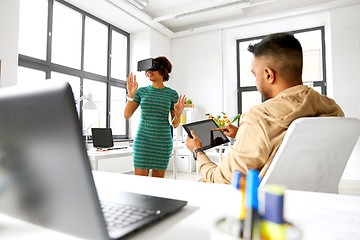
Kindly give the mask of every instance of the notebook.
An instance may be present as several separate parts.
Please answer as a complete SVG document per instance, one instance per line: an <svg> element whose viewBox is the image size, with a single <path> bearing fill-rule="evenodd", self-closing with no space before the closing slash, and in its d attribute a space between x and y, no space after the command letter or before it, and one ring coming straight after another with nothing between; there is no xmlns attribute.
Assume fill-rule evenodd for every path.
<svg viewBox="0 0 360 240"><path fill-rule="evenodd" d="M229 142L229 140L224 134L222 131L212 131L212 129L219 128L219 127L213 119L205 119L207 120L198 121L182 125L190 137L192 137L191 134L191 130L193 130L198 138L202 141L204 151L205 150L206 150L223 144Z"/></svg>
<svg viewBox="0 0 360 240"><path fill-rule="evenodd" d="M68 83L49 80L44 83L28 88L13 87L0 89L0 212L20 219L86 239L102 240L109 239L118 239L163 217L180 210L188 203L182 200L161 198L124 192L109 202L100 202L93 180L91 169L84 142L71 88ZM126 223L106 223L105 218L111 217L114 212L126 219ZM103 213L107 208L111 212Z"/></svg>

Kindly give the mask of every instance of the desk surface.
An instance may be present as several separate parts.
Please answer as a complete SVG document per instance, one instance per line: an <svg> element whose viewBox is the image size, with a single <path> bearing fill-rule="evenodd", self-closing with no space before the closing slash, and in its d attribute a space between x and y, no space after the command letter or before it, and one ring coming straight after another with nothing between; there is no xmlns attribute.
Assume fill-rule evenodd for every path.
<svg viewBox="0 0 360 240"><path fill-rule="evenodd" d="M133 149L129 147L123 149L105 150L98 150L94 148L88 150L87 152L89 157L95 157L97 158L106 157L108 158L114 156L114 157L126 155L132 155L133 151Z"/></svg>
<svg viewBox="0 0 360 240"><path fill-rule="evenodd" d="M99 195L103 198L110 198L119 191L126 191L187 200L188 204L183 210L127 238L132 240L143 239L171 240L196 239L209 239L213 223L226 214L226 202L232 191L229 185L212 184L168 179L160 179L121 174L100 172L93 172ZM360 239L360 197L351 196L295 191L286 191L285 200L285 218L301 229L303 233L303 239ZM53 239L72 240L76 238L59 233L1 215L0 216L0 239L12 240L17 239Z"/></svg>

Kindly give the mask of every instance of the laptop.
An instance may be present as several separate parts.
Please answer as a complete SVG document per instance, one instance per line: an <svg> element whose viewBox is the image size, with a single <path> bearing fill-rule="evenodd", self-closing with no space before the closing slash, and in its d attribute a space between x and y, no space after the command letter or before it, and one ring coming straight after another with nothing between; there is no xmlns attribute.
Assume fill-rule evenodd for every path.
<svg viewBox="0 0 360 240"><path fill-rule="evenodd" d="M68 83L49 80L44 83L28 88L13 87L0 89L0 212L7 215L85 239L101 240L110 239L119 239L163 217L180 210L188 203L182 200L161 198L145 195L123 192L110 202L101 203L97 194L84 142L71 88ZM127 223L114 223L104 219L115 213ZM105 209L112 209L112 211L104 213Z"/></svg>
<svg viewBox="0 0 360 240"><path fill-rule="evenodd" d="M193 130L198 138L202 141L203 147L204 151L205 150L224 144L229 142L228 136L227 138L222 131L212 131L212 129L219 128L219 127L216 122L212 119L205 119L207 120L198 121L182 125L190 137L192 137L191 134L191 130Z"/></svg>
<svg viewBox="0 0 360 240"><path fill-rule="evenodd" d="M94 148L100 149L113 150L120 149L124 149L128 147L114 147L113 137L111 128L91 128L92 133L92 137L93 143Z"/></svg>

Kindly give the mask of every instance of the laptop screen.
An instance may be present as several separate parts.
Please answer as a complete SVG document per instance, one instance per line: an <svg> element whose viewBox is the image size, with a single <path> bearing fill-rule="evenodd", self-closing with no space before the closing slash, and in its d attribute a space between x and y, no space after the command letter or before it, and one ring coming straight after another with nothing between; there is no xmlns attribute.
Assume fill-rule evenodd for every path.
<svg viewBox="0 0 360 240"><path fill-rule="evenodd" d="M109 148L114 146L112 132L111 128L92 128L91 131L92 129L93 146L97 148Z"/></svg>

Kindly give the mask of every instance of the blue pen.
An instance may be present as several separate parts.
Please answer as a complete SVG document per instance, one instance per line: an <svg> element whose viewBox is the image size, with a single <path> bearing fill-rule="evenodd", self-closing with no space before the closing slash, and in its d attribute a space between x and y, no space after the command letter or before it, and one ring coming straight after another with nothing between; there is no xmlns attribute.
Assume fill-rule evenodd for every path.
<svg viewBox="0 0 360 240"><path fill-rule="evenodd" d="M246 178L245 198L246 214L244 225L244 231L243 235L244 239L252 240L256 239L260 239L260 218L258 212L258 187L260 183L259 174L258 170L253 169L248 171Z"/></svg>

